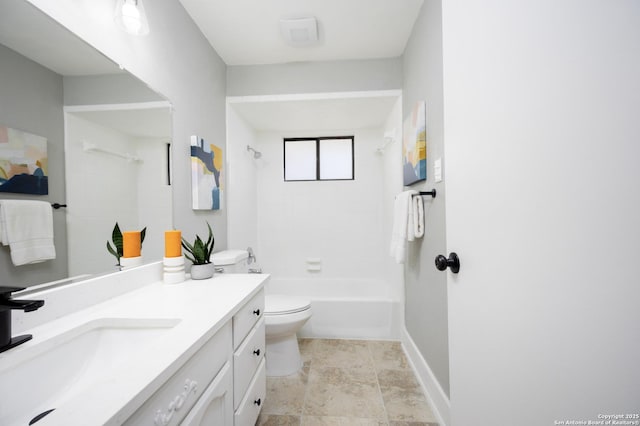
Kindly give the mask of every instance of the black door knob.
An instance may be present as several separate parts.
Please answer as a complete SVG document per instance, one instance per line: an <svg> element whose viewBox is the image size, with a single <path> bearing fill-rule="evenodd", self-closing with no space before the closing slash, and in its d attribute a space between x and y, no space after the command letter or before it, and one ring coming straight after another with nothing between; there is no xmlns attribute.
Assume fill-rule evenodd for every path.
<svg viewBox="0 0 640 426"><path fill-rule="evenodd" d="M441 271L445 270L449 267L452 273L458 273L460 268L460 264L458 256L455 252L451 252L448 259L442 255L438 255L435 259L435 264L437 269Z"/></svg>

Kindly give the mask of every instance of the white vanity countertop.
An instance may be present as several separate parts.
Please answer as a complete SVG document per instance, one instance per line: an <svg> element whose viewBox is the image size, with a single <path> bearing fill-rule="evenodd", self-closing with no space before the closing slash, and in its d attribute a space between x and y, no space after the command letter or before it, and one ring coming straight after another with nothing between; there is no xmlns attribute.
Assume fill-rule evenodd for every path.
<svg viewBox="0 0 640 426"><path fill-rule="evenodd" d="M160 281L25 331L33 336L33 340L0 355L0 366L4 358L18 356L21 351L92 320L104 318L167 319L180 319L179 323L167 331L162 337L136 349L118 375L102 378L97 385L77 396L68 404L63 403L36 424L40 426L63 425L119 425L130 416L225 324L229 321L241 306L262 289L269 276L257 274L217 274L214 278L168 285ZM32 386L39 386L36 379Z"/></svg>

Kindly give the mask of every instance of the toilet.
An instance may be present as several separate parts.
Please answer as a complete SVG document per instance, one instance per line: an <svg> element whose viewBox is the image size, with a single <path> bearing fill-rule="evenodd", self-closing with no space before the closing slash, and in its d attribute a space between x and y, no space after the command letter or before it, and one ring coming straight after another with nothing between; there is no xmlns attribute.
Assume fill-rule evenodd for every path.
<svg viewBox="0 0 640 426"><path fill-rule="evenodd" d="M278 294L266 294L265 299L265 313L264 311L266 342L266 376L287 376L298 372L303 365L298 345L297 333L300 329L310 318L312 314L310 300L300 297ZM245 273L249 271L250 258L248 250L226 250L212 254L211 259L218 273Z"/></svg>
<svg viewBox="0 0 640 426"><path fill-rule="evenodd" d="M300 354L296 333L310 318L312 313L310 301L304 298L277 294L267 294L265 299L266 361L267 376L285 376L293 374L300 370L303 364Z"/></svg>

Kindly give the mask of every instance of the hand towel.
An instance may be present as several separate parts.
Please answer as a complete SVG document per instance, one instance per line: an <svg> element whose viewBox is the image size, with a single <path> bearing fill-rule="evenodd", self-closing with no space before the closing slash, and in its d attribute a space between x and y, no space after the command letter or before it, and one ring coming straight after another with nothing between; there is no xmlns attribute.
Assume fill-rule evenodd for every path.
<svg viewBox="0 0 640 426"><path fill-rule="evenodd" d="M414 198L418 198L412 194L408 200L407 221L407 241L415 241L414 224Z"/></svg>
<svg viewBox="0 0 640 426"><path fill-rule="evenodd" d="M53 239L53 227L52 208L49 202L25 200L0 200L0 243L10 246L12 263L16 266L42 262L48 260L55 259L56 255Z"/></svg>
<svg viewBox="0 0 640 426"><path fill-rule="evenodd" d="M394 204L394 217L390 248L390 255L395 258L397 263L404 263L406 256L406 244L408 240L408 236L409 212L411 208L412 199L412 195L418 193L417 191L409 190L401 193L396 196Z"/></svg>
<svg viewBox="0 0 640 426"><path fill-rule="evenodd" d="M413 222L408 225L413 227L413 234L414 238L422 238L424 235L424 207L423 200L422 196L412 196L412 204Z"/></svg>

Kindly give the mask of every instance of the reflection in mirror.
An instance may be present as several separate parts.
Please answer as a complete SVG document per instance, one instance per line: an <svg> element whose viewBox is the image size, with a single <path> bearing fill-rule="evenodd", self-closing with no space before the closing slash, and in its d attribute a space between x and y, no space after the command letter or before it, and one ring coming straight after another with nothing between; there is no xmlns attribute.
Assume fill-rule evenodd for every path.
<svg viewBox="0 0 640 426"><path fill-rule="evenodd" d="M45 196L0 193L0 199L34 199L67 204L67 209L53 210L56 259L33 265L15 266L11 263L9 248L0 246L0 284L16 286L28 286L84 274L93 274L116 271L116 258L107 252L106 243L116 222L125 230L148 228L143 247L144 262L162 260L164 230L172 228L171 189L169 182L169 148L171 129L170 105L166 100L28 3L23 0L3 0L0 16L0 124L45 137L48 151L49 194Z"/></svg>
<svg viewBox="0 0 640 426"><path fill-rule="evenodd" d="M170 108L164 102L153 103L70 107L66 108L65 121L66 135L65 142L67 207L67 227L70 276L107 271L117 263L116 258L107 254L106 241L111 241L111 233L117 220L122 231L148 229L142 248L143 260L160 260L163 256L163 231L172 228L171 213L171 190L168 173L170 132Z"/></svg>

